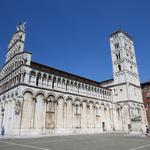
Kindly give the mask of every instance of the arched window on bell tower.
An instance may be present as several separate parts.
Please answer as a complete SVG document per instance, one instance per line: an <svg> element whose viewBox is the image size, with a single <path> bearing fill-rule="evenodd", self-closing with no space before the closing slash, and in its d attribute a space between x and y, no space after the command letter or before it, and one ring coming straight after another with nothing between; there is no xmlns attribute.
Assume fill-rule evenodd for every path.
<svg viewBox="0 0 150 150"><path fill-rule="evenodd" d="M130 67L131 71L133 71L133 67L131 65Z"/></svg>
<svg viewBox="0 0 150 150"><path fill-rule="evenodd" d="M120 72L121 70L121 65L119 63L118 68Z"/></svg>
<svg viewBox="0 0 150 150"><path fill-rule="evenodd" d="M118 54L116 54L116 58L118 61Z"/></svg>
<svg viewBox="0 0 150 150"><path fill-rule="evenodd" d="M119 51L118 56L120 60L121 58L120 52Z"/></svg>

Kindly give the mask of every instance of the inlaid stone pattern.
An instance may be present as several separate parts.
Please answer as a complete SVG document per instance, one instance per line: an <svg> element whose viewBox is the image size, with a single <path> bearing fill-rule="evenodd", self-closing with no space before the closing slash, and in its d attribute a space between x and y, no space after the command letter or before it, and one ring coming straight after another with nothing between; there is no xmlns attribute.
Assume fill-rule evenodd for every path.
<svg viewBox="0 0 150 150"><path fill-rule="evenodd" d="M0 72L0 126L5 128L5 134L21 135L26 134L41 134L64 133L93 132L100 133L98 132L117 131L139 131L144 130L147 121L145 115L145 111L142 100L140 84L134 50L132 46L131 50L127 50L120 44L125 44L124 40L133 46L133 43L128 35L121 31L116 32L111 35L110 39L112 55L114 79L102 82L98 82L75 75L53 68L32 61L31 58L32 54L24 50L25 38L25 23L21 23L17 26L17 30L14 34L8 46L6 57L6 62ZM122 56L126 54L133 56L133 61ZM117 43L115 48L112 46ZM133 67L130 67L131 63ZM125 69L122 69L123 65Z"/></svg>

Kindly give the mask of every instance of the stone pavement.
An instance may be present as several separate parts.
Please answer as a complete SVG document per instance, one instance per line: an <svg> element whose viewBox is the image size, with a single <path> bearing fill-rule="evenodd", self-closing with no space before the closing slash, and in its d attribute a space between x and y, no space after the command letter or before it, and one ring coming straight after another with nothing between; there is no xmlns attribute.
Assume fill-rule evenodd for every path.
<svg viewBox="0 0 150 150"><path fill-rule="evenodd" d="M125 137L123 134L108 133L110 134L93 134L71 135L63 136L65 135L57 136L59 135L52 136L34 137L18 137L14 138L10 137L4 137L0 139L0 150L150 150L150 137L147 137L139 135L135 135L129 136L126 133Z"/></svg>

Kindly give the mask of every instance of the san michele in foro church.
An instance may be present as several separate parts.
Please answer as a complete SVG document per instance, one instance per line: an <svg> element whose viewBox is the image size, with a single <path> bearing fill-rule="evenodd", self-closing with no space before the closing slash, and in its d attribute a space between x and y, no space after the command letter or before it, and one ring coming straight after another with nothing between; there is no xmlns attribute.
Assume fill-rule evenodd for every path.
<svg viewBox="0 0 150 150"><path fill-rule="evenodd" d="M109 36L110 42L112 60L113 74L113 78L103 82L99 82L66 72L32 61L32 54L24 49L26 32L25 31L25 23L21 23L17 26L17 30L13 35L11 40L8 45L5 63L0 71L0 128L5 128L5 134L10 135L48 134L63 133L95 133L116 131L131 132L138 132L145 131L145 127L147 123L146 115L141 92L140 82L136 60L134 45L132 37L122 30L118 30Z"/></svg>

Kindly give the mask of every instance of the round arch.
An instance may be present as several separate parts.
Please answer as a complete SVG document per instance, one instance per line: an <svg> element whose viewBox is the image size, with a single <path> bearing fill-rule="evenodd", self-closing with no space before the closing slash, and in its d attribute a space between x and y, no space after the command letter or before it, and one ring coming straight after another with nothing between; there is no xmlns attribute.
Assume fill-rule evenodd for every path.
<svg viewBox="0 0 150 150"><path fill-rule="evenodd" d="M44 98L46 98L45 94L46 96L45 92L44 92L40 90L41 91L39 91L35 93L35 97L36 97L41 94L42 96L43 94Z"/></svg>
<svg viewBox="0 0 150 150"><path fill-rule="evenodd" d="M35 95L35 92L31 89L27 89L29 88L25 89L22 93L22 95L25 95L25 93L29 92L33 95Z"/></svg>

